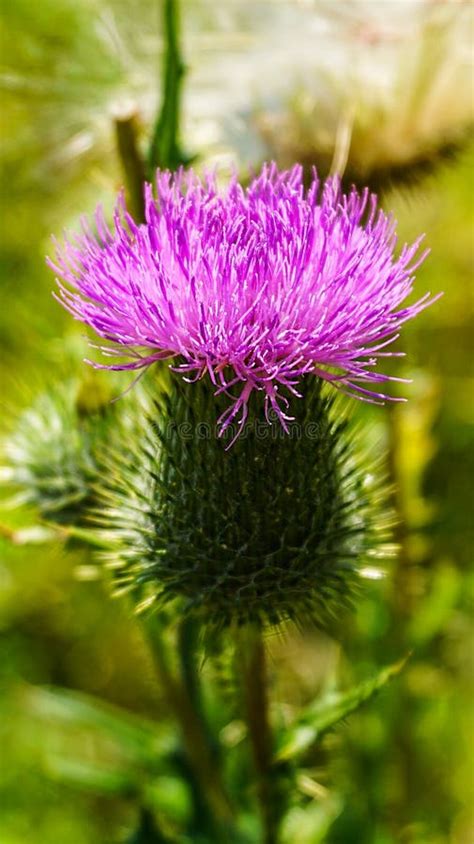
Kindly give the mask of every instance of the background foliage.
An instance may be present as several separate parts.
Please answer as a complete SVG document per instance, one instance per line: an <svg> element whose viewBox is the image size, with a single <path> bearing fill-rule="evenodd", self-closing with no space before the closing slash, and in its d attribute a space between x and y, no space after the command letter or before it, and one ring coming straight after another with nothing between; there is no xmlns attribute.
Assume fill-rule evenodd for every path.
<svg viewBox="0 0 474 844"><path fill-rule="evenodd" d="M433 254L419 272L418 292L445 290L445 299L406 330L404 341L409 363L398 365L403 375L415 375L410 403L390 410L354 409L375 453L388 449L390 469L398 484L396 505L403 519L399 531L400 553L384 579L369 581L354 618L344 622L341 645L316 634L269 640L276 694L284 703L277 717L285 718L321 691L348 684L413 651L402 675L336 734L329 732L317 751L307 752L308 776L298 783L305 800L291 811L285 825L286 841L375 844L468 844L474 837L474 825L467 808L472 797L472 570L473 384L472 353L472 201L474 150L464 141L449 157L431 161L429 170L410 181L384 183L384 203L399 219L401 240L424 230ZM0 527L0 559L1 801L0 839L6 844L99 844L122 841L135 822L133 796L140 787L142 769L161 747L173 746L174 737L141 635L124 602L108 600L107 587L85 554L70 542L43 544L48 528L39 533L29 503L13 510L7 494ZM106 375L93 375L80 365L85 341L51 297L52 279L44 264L50 233L75 224L80 213L101 201L109 207L122 178L111 116L135 101L142 142L158 102L161 29L158 4L142 0L132 6L122 2L47 0L39 4L10 0L4 3L2 189L2 307L0 314L2 409L7 431L12 424L14 408L27 406L37 393L49 389L58 377L80 373L83 396L103 392ZM191 91L198 105L186 104L183 140L186 150L228 160L230 146L216 144L212 129L197 116L216 109L213 85L220 51L252 65L258 76L258 41L267 15L267 52L271 53L273 4L258 3L252 37L247 6L227 17L225 3L216 13L222 39L216 31L213 4L187 2L182 12ZM101 719L84 704L71 727L71 700L54 701L33 686L59 685L93 695L147 717L162 717L159 734L138 734L132 715L128 729L113 722L114 709ZM166 769L157 771L156 788L149 802L160 810L170 804L179 813L185 797L179 782ZM230 749L239 739L239 723L226 724L226 713L215 704L215 715ZM227 133L266 106L249 94L250 109L229 114ZM298 146L317 159L314 140L298 122ZM258 160L261 150L250 130L243 160ZM340 14L350 14L350 4L340 2ZM297 14L288 2L285 15Z"/></svg>

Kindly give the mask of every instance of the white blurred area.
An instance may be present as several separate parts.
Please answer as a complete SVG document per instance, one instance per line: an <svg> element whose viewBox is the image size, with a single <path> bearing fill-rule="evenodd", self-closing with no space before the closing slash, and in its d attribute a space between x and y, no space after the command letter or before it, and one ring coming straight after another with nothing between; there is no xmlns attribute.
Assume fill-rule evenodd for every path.
<svg viewBox="0 0 474 844"><path fill-rule="evenodd" d="M327 158L328 169L343 170L348 156L362 175L375 167L399 166L459 138L473 119L473 4L460 0L432 2L425 0L234 0L218 3L203 1L183 4L183 38L189 70L185 91L184 139L208 160L231 160L246 165L272 156L286 166L298 159Z"/></svg>
<svg viewBox="0 0 474 844"><path fill-rule="evenodd" d="M187 152L197 156L197 165L232 164L245 168L272 157L285 167L297 161L317 164L321 169L343 172L347 161L361 178L375 170L403 165L462 138L473 121L473 3L460 0L207 0L180 0L181 40L186 72L183 87L182 141ZM73 14L69 40L56 37L54 20L35 5L11 34L11 41L24 39L21 60L6 55L0 75L2 90L12 97L14 113L23 108L30 124L41 135L43 150L36 167L41 177L58 176L58 171L84 173L76 164L88 157L95 168L92 179L107 190L116 190L117 160L113 122L117 115L137 115L144 155L160 103L163 47L162 0L44 0L62 14ZM33 134L14 138L15 153L26 159L30 157Z"/></svg>

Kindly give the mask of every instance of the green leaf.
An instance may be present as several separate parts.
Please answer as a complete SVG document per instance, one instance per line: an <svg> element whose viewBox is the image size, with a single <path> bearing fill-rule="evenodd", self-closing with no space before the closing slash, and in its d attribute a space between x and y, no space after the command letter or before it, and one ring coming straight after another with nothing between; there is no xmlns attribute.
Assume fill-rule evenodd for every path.
<svg viewBox="0 0 474 844"><path fill-rule="evenodd" d="M373 697L389 681L401 671L405 664L407 657L396 663L384 668L374 676L346 691L332 694L310 706L285 733L281 745L276 754L276 762L287 761L296 757L308 750L323 734L360 707L364 703Z"/></svg>
<svg viewBox="0 0 474 844"><path fill-rule="evenodd" d="M330 828L343 809L343 801L340 795L331 793L325 799L313 800L308 804L303 806L299 805L292 806L283 821L281 831L281 844L325 844Z"/></svg>
<svg viewBox="0 0 474 844"><path fill-rule="evenodd" d="M129 773L115 770L101 763L97 764L81 761L50 753L44 761L45 772L53 779L89 791L95 794L109 794L127 796L136 795L140 789L135 772Z"/></svg>
<svg viewBox="0 0 474 844"><path fill-rule="evenodd" d="M15 701L21 710L36 727L37 739L40 725L45 747L50 748L56 760L53 767L57 767L57 757L62 756L71 758L70 749L80 753L85 765L95 765L96 760L111 760L117 769L129 765L148 770L154 769L174 747L172 736L165 734L153 723L139 716L131 714L117 707L78 692L58 688L22 687ZM87 749L92 747L92 762L87 756ZM56 752L59 744L60 752Z"/></svg>
<svg viewBox="0 0 474 844"><path fill-rule="evenodd" d="M459 598L462 582L461 572L453 565L443 562L435 569L432 576L430 590L411 621L409 628L410 639L418 647L424 645L440 633L453 611Z"/></svg>

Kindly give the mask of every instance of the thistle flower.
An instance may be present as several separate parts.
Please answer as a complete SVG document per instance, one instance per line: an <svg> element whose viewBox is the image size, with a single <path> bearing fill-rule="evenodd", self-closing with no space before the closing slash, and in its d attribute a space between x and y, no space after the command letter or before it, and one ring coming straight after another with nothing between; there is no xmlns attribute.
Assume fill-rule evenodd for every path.
<svg viewBox="0 0 474 844"><path fill-rule="evenodd" d="M377 208L376 197L366 191L343 195L336 180L328 180L321 188L315 174L309 190L303 188L301 166L282 173L271 163L244 190L234 176L226 190L220 191L210 175L203 184L194 173L158 173L156 200L150 185L146 185L146 223L138 226L128 214L122 196L116 206L114 231L110 231L99 208L96 213L97 236L85 221L83 234L58 247L55 263L49 263L61 278L59 299L75 317L91 327L108 344L99 348L115 362L94 365L135 371L167 357L187 379L209 378L217 394L225 393L231 401L219 419L221 434L236 418L243 427L252 393L263 397L267 420L272 409L285 429L291 417L288 412L290 395L300 396L300 386L305 375L319 376L361 399L378 402L389 397L379 387L393 377L374 369L380 358L398 353L386 349L398 337L401 326L435 300L427 294L410 306L404 303L413 286L413 273L427 253L419 254L420 239L395 256L395 226L393 220Z"/></svg>
<svg viewBox="0 0 474 844"><path fill-rule="evenodd" d="M95 503L94 488L100 476L103 453L113 434L126 430L129 437L135 417L142 415L146 409L145 397L142 391L134 391L133 406L138 408L134 416L129 412L130 400L121 406L110 401L114 392L103 392L95 380L70 377L46 392L41 392L30 406L23 411L3 446L6 461L0 478L19 491L14 500L18 504L30 504L36 507L42 518L62 524L75 525L84 523L90 507ZM115 384L116 392L120 388Z"/></svg>
<svg viewBox="0 0 474 844"><path fill-rule="evenodd" d="M116 370L144 370L157 361L169 359L172 372L168 386L158 376L150 383L157 404L147 423L110 452L96 519L107 532L108 556L119 591L131 591L141 607L178 599L182 612L201 613L211 630L235 623L278 623L289 617L300 623L307 617L323 624L350 601L363 563L382 553L387 537L383 490L346 429L346 421L327 382L362 399L378 402L388 397L379 386L392 378L375 368L379 360L396 353L387 349L402 325L434 300L428 294L411 305L404 302L412 290L414 270L423 259L418 241L395 256L394 224L368 192L343 195L335 179L320 186L316 177L305 190L300 166L281 174L272 163L244 189L234 177L223 191L211 175L203 182L193 173L157 173L157 196L146 186L146 223L137 225L119 198L111 231L100 209L96 213L97 235L85 221L83 234L58 247L55 268L61 280L59 298L70 312L107 342L99 348L112 360L94 365ZM225 455L216 432L231 444L239 438L238 446Z"/></svg>
<svg viewBox="0 0 474 844"><path fill-rule="evenodd" d="M2 478L21 491L16 498L17 503L27 503L36 506L42 517L52 521L69 524L81 521L92 497L92 487L98 476L96 449L103 445L106 420L97 413L82 413L79 404L79 382L71 379L56 386L49 393L40 393L33 404L22 413L4 447L7 464Z"/></svg>

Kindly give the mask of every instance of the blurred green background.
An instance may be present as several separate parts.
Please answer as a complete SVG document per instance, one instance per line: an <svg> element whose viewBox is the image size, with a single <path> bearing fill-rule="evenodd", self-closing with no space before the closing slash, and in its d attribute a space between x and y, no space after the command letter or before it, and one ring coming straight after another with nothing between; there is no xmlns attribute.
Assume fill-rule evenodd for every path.
<svg viewBox="0 0 474 844"><path fill-rule="evenodd" d="M381 17L399 27L400 16L418 27L421 3L371 3L377 15L361 34L355 4L296 3L190 2L182 4L183 43L188 64L182 135L185 148L202 162L258 163L266 152L285 163L291 156L329 168L328 148L338 143L328 118L327 97L339 103L343 116L354 85L358 107L350 147L338 146L350 176L361 172L382 190L384 207L395 210L402 242L424 231L432 253L418 273L417 293L445 291L443 299L406 329L403 340L408 362L397 364L399 373L413 377L408 404L388 409L354 408L376 451L388 453L388 467L397 484L400 552L383 579L369 580L354 617L343 622L340 645L318 635L270 640L276 698L291 708L339 679L350 682L412 650L412 657L401 677L324 743L312 762L321 788L287 819L286 840L300 844L323 841L333 844L469 844L474 840L472 743L472 657L474 416L473 329L473 149L464 131L472 121L457 77L430 99L434 83L460 54L421 49L408 81L412 97L402 107L398 94L381 110L360 101L359 93L383 59L383 49L357 81L344 75L344 64L324 71L303 116L304 68L296 40L303 7L326 25L314 28L313 70L317 65L318 42L343 31L348 46L370 50ZM25 0L4 0L2 64L2 260L0 328L3 428L9 432L18 409L65 374L79 372L87 385L82 334L52 298L53 278L44 263L51 233L73 226L100 201L109 209L123 178L115 146L113 117L124 109L137 114L140 143L145 143L159 101L162 34L159 4L151 1L46 0L35 5ZM57 543L35 543L35 512L12 506L8 489L0 522L0 650L1 706L0 841L4 844L97 844L122 841L133 825L135 809L125 786L112 778L96 781L63 763L79 747L93 759L100 753L86 725L64 730L41 700L28 704L30 685L55 684L92 694L149 717L162 717L163 703L141 635L124 602L109 599L106 584L96 579L86 554ZM404 160L385 152L373 161L382 125L404 133ZM297 63L293 90L270 89L272 49L277 69ZM458 20L430 20L424 29L438 46ZM181 800L175 785L162 778L157 804ZM267 73L265 96L249 81ZM419 49L418 39L407 41L405 56ZM290 25L291 47L282 37ZM272 121L283 132L270 135Z"/></svg>

